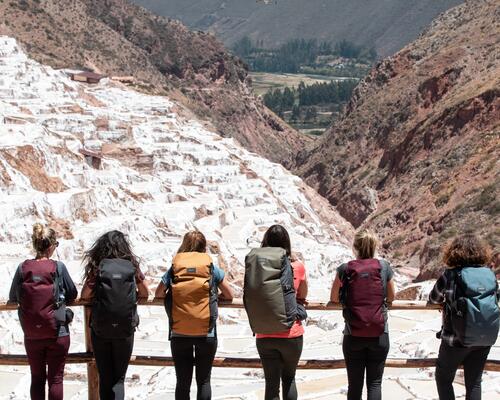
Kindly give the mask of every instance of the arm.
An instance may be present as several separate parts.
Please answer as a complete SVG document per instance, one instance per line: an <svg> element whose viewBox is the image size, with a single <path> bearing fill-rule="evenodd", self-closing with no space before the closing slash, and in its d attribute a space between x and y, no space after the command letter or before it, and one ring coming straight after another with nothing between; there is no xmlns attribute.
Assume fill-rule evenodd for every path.
<svg viewBox="0 0 500 400"><path fill-rule="evenodd" d="M298 288L296 297L299 299L305 300L307 298L308 290L308 285L307 278L308 277L304 276L304 280L301 281Z"/></svg>
<svg viewBox="0 0 500 400"><path fill-rule="evenodd" d="M393 302L395 298L395 289L394 280L392 279L387 282L387 296L386 300L389 304Z"/></svg>
<svg viewBox="0 0 500 400"><path fill-rule="evenodd" d="M149 296L149 292L148 287L144 280L137 283L137 287L138 293L137 291L138 298L143 299L147 299Z"/></svg>
<svg viewBox="0 0 500 400"><path fill-rule="evenodd" d="M225 300L232 301L233 297L233 293L232 290L226 280L224 280L226 279L222 280L218 286L219 289L221 293L220 294L222 299Z"/></svg>
<svg viewBox="0 0 500 400"><path fill-rule="evenodd" d="M330 301L334 303L340 303L340 294L341 282L339 278L339 274L337 273L331 289L330 297Z"/></svg>
<svg viewBox="0 0 500 400"><path fill-rule="evenodd" d="M160 281L155 291L154 298L157 299L162 299L166 297L166 294L167 288L163 282L164 281Z"/></svg>
<svg viewBox="0 0 500 400"><path fill-rule="evenodd" d="M432 304L441 304L445 302L445 293L446 289L447 279L445 274L442 274L438 279L435 284L429 295L429 299L428 302Z"/></svg>
<svg viewBox="0 0 500 400"><path fill-rule="evenodd" d="M70 275L65 265L63 263L62 265L62 281L65 292L65 296L66 302L70 302L76 299L78 295L78 292Z"/></svg>
<svg viewBox="0 0 500 400"><path fill-rule="evenodd" d="M21 276L20 265L16 270L16 271L13 278L10 290L9 295L8 303L19 303L19 298L18 298L20 290L21 282Z"/></svg>
<svg viewBox="0 0 500 400"><path fill-rule="evenodd" d="M81 299L84 299L89 300L93 298L93 290L89 285L87 280L84 284L80 295Z"/></svg>

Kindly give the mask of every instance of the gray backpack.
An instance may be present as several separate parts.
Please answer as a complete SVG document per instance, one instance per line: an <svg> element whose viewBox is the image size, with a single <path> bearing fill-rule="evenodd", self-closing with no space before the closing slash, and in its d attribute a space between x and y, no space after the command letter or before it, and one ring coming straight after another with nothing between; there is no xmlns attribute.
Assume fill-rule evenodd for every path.
<svg viewBox="0 0 500 400"><path fill-rule="evenodd" d="M254 333L265 334L286 331L291 328L296 319L301 319L298 313L296 297L293 281L293 271L288 257L284 249L276 247L255 248L245 257L245 272L243 294L243 300L251 328Z"/></svg>

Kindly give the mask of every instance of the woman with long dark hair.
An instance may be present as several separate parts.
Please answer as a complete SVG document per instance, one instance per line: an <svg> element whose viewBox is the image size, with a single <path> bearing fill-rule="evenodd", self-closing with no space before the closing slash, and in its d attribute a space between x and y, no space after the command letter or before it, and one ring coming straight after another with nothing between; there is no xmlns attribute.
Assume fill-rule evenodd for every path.
<svg viewBox="0 0 500 400"><path fill-rule="evenodd" d="M256 346L263 366L266 384L265 389L265 400L279 400L280 383L283 387L283 400L296 400L298 396L295 380L296 369L302 352L304 328L301 321L297 318L289 329L278 332L262 334L256 331ZM284 249L290 261L293 272L293 283L296 298L298 303L304 303L308 292L308 287L305 268L304 264L295 257L292 252L290 238L286 229L280 225L273 225L266 231L260 247L272 247Z"/></svg>
<svg viewBox="0 0 500 400"><path fill-rule="evenodd" d="M124 400L124 382L134 343L134 333L139 321L136 308L137 298L148 298L148 290L144 276L140 269L138 259L134 254L126 237L122 232L114 230L103 234L84 255L84 284L81 295L82 299L92 299L92 308L90 322L92 344L99 376L99 391L101 400Z"/></svg>
<svg viewBox="0 0 500 400"><path fill-rule="evenodd" d="M331 291L331 301L335 303L343 302L345 325L343 341L343 350L348 376L348 400L361 400L365 373L366 371L367 396L368 400L381 400L381 387L384 368L390 344L389 339L387 321L387 304L394 300L395 292L392 269L387 261L375 258L378 240L375 234L368 230L362 229L355 233L353 248L356 259L344 264L337 268L337 273Z"/></svg>
<svg viewBox="0 0 500 400"><path fill-rule="evenodd" d="M186 233L169 270L164 275L155 293L155 298L165 298L170 325L169 334L177 381L175 392L175 400L190 400L190 390L194 367L196 370L197 400L210 400L212 395L210 381L212 365L217 349L216 321L217 317L217 299L219 289L222 298L226 300L232 300L233 296L232 291L224 276L224 271L214 265L211 258L207 253L207 244L205 236L200 231L191 231Z"/></svg>
<svg viewBox="0 0 500 400"><path fill-rule="evenodd" d="M481 382L484 366L492 345L496 342L499 328L498 291L498 286L495 275L487 264L490 260L490 251L488 246L474 235L467 234L455 238L444 250L443 260L446 267L443 273L436 282L429 296L429 302L435 304L443 304L443 318L441 331L436 335L441 341L435 374L439 400L454 400L453 380L459 365L463 365L467 400L481 400ZM473 321L470 331L467 326L466 319Z"/></svg>
<svg viewBox="0 0 500 400"><path fill-rule="evenodd" d="M59 244L54 230L37 222L33 227L32 244L36 254L35 258L21 263L16 271L9 294L9 303L19 303L19 317L24 333L24 341L31 372L31 380L30 395L33 400L45 400L45 385L48 383L48 400L63 400L63 378L66 358L70 344L69 324L73 316L72 312L65 308L65 304L74 300L77 296L77 291L65 265L61 262L52 260L52 256Z"/></svg>

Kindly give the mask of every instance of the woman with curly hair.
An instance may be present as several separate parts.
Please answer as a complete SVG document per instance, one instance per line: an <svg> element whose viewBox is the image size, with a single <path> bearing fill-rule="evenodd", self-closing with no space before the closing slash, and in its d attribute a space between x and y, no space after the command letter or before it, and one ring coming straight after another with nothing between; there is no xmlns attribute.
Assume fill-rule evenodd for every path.
<svg viewBox="0 0 500 400"><path fill-rule="evenodd" d="M490 249L474 235L468 234L455 238L450 245L445 248L443 259L446 269L436 282L429 296L430 304L444 304L442 328L437 337L441 339L441 343L436 368L435 377L440 400L454 400L455 396L452 384L458 367L463 364L467 400L481 400L481 382L484 366L492 345L497 339L499 323L498 296L498 285L494 274L487 265L490 260Z"/></svg>

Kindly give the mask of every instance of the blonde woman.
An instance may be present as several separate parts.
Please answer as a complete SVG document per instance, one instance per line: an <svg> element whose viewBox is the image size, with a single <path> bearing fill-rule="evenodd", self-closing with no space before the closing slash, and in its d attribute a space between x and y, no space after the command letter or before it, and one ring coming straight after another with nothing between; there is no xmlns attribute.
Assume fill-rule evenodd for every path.
<svg viewBox="0 0 500 400"><path fill-rule="evenodd" d="M233 296L232 290L224 277L224 271L213 264L211 257L207 253L207 244L205 236L200 231L191 231L186 233L169 270L164 274L159 285L156 290L155 298L165 298L165 305L169 319L169 337L171 341L171 350L175 368L177 380L175 395L175 400L190 400L190 390L194 367L196 370L197 400L210 400L212 395L210 381L211 371L217 348L217 337L216 328L218 291L220 290L222 299L232 300Z"/></svg>
<svg viewBox="0 0 500 400"><path fill-rule="evenodd" d="M338 267L336 276L331 290L331 302L343 303L345 324L343 343L343 350L348 376L348 400L361 400L364 376L366 372L368 400L381 400L381 388L382 378L389 347L389 339L387 321L387 304L393 301L395 292L392 269L387 261L375 258L378 240L375 234L368 230L360 230L354 235L353 250L356 258Z"/></svg>
<svg viewBox="0 0 500 400"><path fill-rule="evenodd" d="M72 302L77 296L77 291L65 265L61 262L50 259L59 244L54 230L37 222L33 227L32 244L36 254L35 258L26 260L20 264L14 276L9 296L9 303L19 303L19 317L24 334L24 341L31 372L31 384L30 391L31 399L38 400L45 400L45 385L48 383L48 400L63 400L63 378L66 358L70 344L70 336L68 326L72 319L72 312L65 307L66 302Z"/></svg>

